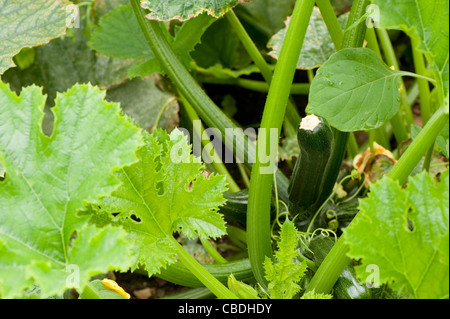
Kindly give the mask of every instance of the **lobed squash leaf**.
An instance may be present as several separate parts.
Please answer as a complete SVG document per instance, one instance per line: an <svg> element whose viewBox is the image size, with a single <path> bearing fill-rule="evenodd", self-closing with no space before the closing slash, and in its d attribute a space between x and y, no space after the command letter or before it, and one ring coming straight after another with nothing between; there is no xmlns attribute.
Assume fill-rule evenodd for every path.
<svg viewBox="0 0 450 319"><path fill-rule="evenodd" d="M135 161L134 151L141 144L140 131L129 119L121 115L118 104L105 102L102 91L90 85L76 85L65 93L57 95L53 111L56 118L52 136L43 135L41 125L44 115L45 96L41 94L41 89L35 86L24 88L20 96L10 91L8 86L0 82L0 159L5 171L5 177L0 183L0 200L2 204L0 220L0 295L4 298L20 297L25 289L36 283L41 289L41 297L60 294L67 288L82 288L92 275L114 269L125 270L129 267L128 250L123 229L110 226L101 229L88 225L86 217L78 216L77 212L82 209L87 201L96 203L99 196L108 194L119 185L112 170Z"/></svg>
<svg viewBox="0 0 450 319"><path fill-rule="evenodd" d="M379 270L379 283L389 283L392 288L415 298L449 298L449 172L448 170L441 174L440 181L436 182L430 175L424 172L410 178L407 187L403 189L397 182L386 177L371 186L371 190L367 198L360 200L360 211L345 231L345 239L350 248L348 255L357 260L361 259L361 265L355 268L359 277L364 281L372 272L366 272L367 267Z"/></svg>
<svg viewBox="0 0 450 319"><path fill-rule="evenodd" d="M129 233L128 240L133 247L132 270L142 265L150 275L156 273L163 267L176 261L174 254L176 253L172 237L174 232L181 232L187 237L216 238L226 234L225 223L222 217L217 211L219 206L223 204L224 200L222 193L226 190L226 180L224 176L214 175L207 177L203 174L204 165L191 154L191 148L188 144L186 136L178 129L173 130L170 135L164 130L159 129L150 134L144 133L145 145L137 151L139 161L131 166L123 168L116 173L117 178L122 182L121 186L109 196L102 199L99 212L92 220L96 223L103 223L107 220L114 224L123 226Z"/></svg>

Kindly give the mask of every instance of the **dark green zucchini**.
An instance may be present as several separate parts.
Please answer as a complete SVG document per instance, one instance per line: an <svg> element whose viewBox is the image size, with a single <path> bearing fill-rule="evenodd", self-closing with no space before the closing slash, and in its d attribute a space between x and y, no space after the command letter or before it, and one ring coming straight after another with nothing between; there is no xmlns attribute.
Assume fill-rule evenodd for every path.
<svg viewBox="0 0 450 319"><path fill-rule="evenodd" d="M224 215L225 220L230 223L234 223L246 227L248 196L248 189L237 192L224 192L224 198L226 199L226 203L222 206L220 208L219 212Z"/></svg>
<svg viewBox="0 0 450 319"><path fill-rule="evenodd" d="M330 156L333 147L334 139L331 128L325 119L315 115L309 115L303 118L297 130L297 137L300 149L300 154L295 164L288 188L289 200L289 210L294 215L300 214L300 219L305 219L308 214L309 208L317 206L316 204L322 189L324 175Z"/></svg>

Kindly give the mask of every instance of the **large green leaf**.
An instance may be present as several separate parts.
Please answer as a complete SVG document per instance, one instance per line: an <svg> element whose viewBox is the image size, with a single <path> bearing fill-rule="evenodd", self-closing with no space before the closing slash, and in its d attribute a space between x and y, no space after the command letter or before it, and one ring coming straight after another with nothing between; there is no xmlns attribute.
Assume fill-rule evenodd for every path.
<svg viewBox="0 0 450 319"><path fill-rule="evenodd" d="M297 68L302 69L312 69L318 67L328 60L328 59L336 50L329 33L318 8L314 7L307 30L299 59L297 63ZM286 20L286 27L281 30L272 37L267 46L273 50L268 54L277 60L279 56L286 34L288 25L290 20ZM347 14L339 16L338 18L342 28L344 29L348 18Z"/></svg>
<svg viewBox="0 0 450 319"><path fill-rule="evenodd" d="M309 103L306 111L311 114L317 114L327 119L331 125L342 131L370 130L381 126L393 117L398 111L400 104L400 99L398 83L398 78L408 73L389 69L375 52L366 48L351 48L341 50L331 56L327 62L320 67L312 83L309 98Z"/></svg>
<svg viewBox="0 0 450 319"><path fill-rule="evenodd" d="M442 76L445 92L444 94L448 93L449 79L449 0L388 0L372 0L378 6L380 13L380 25L385 28L402 30L411 37L419 38L420 42L419 49L424 52L433 70L437 71Z"/></svg>
<svg viewBox="0 0 450 319"><path fill-rule="evenodd" d="M60 38L54 39L45 45L34 48L35 54L35 60L34 64L23 70L16 68L12 68L6 71L2 76L2 80L10 84L14 91L19 92L24 87L34 84L43 87L44 91L48 96L47 104L52 105L57 92L63 92L77 83L90 83L104 89L117 86L126 80L128 68L135 63L135 60L114 58L99 55L88 47L87 42L89 38L86 35L87 31L84 27L87 23L85 18L81 18L80 27L71 30L70 35ZM81 14L86 15L86 10L81 10Z"/></svg>
<svg viewBox="0 0 450 319"><path fill-rule="evenodd" d="M49 137L43 134L41 125L45 100L40 88L34 86L23 89L20 97L11 92L6 84L0 83L0 159L6 171L5 179L0 182L0 201L2 205L0 219L0 295L5 298L20 296L24 289L34 283L40 286L43 296L58 294L71 287L82 288L93 274L113 269L127 269L128 263L125 233L122 229L110 226L100 229L87 225L86 217L82 218L76 215L86 201L97 202L99 196L108 194L119 185L111 170L136 161L134 152L141 142L139 131L129 119L120 114L119 105L104 101L104 93L89 85L77 85L65 93L57 96L54 111L56 119L53 134Z"/></svg>
<svg viewBox="0 0 450 319"><path fill-rule="evenodd" d="M205 12L217 18L222 16L231 8L237 5L242 0L217 0L213 1L209 0L194 0L190 1L178 0L152 0L148 1L142 1L142 7L151 11L147 16L149 19L162 20L172 20L176 19L182 21L187 20L200 14Z"/></svg>
<svg viewBox="0 0 450 319"><path fill-rule="evenodd" d="M46 43L51 39L60 36L65 32L70 15L72 14L70 10L66 11L69 2L65 0L35 0L37 1L0 0L0 74L10 67L14 66L12 59L23 47L30 47Z"/></svg>
<svg viewBox="0 0 450 319"><path fill-rule="evenodd" d="M181 232L189 238L194 238L198 236L205 238L211 237L216 238L225 234L225 226L223 218L217 211L218 207L223 204L224 200L222 193L226 190L226 180L224 176L214 175L207 177L201 172L204 168L198 158L194 159L186 138L181 131L175 129L170 135L162 130L156 130L153 134L144 133L144 139L146 143L137 153L140 162L120 170L115 174L123 184L109 196L104 198L101 203L100 215L93 218L96 223L104 222L105 218L112 218L112 223L123 226L129 233L128 239L133 248L134 256L132 270L142 265L150 275L155 273L168 264L175 262L174 254L176 253L172 236L174 232Z"/></svg>
<svg viewBox="0 0 450 319"><path fill-rule="evenodd" d="M363 281L372 273L365 267L370 266L371 271L378 268L379 272L380 283L390 283L394 289L408 294L416 298L449 298L449 177L448 170L442 174L440 182L435 182L432 177L425 172L410 178L408 185L405 190L396 182L387 177L372 185L368 198L360 200L360 211L345 232L345 239L350 247L349 257L362 260L362 264L356 268L358 274Z"/></svg>

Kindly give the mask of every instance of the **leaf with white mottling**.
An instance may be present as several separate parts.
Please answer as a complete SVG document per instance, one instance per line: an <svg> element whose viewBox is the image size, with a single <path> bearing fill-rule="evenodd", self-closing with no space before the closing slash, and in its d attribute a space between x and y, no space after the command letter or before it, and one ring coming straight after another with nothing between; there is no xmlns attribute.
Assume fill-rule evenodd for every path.
<svg viewBox="0 0 450 319"><path fill-rule="evenodd" d="M71 17L75 14L75 6L68 6L70 2L63 0L35 0L37 1L0 0L0 74L14 65L12 59L23 47L30 47L46 43L53 38L58 37L64 34Z"/></svg>
<svg viewBox="0 0 450 319"><path fill-rule="evenodd" d="M142 1L140 6L151 11L147 16L147 18L157 20L177 20L184 21L201 14L205 12L217 18L222 16L231 8L237 5L242 0L193 0L189 1L179 0L151 0L149 1Z"/></svg>

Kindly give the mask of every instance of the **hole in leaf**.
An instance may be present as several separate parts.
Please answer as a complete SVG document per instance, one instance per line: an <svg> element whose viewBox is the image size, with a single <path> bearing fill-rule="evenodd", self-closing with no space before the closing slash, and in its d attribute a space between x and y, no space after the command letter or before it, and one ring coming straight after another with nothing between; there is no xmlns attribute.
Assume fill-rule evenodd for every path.
<svg viewBox="0 0 450 319"><path fill-rule="evenodd" d="M160 195L160 196L164 194L164 183L161 181L156 184L156 188L158 191L158 195Z"/></svg>
<svg viewBox="0 0 450 319"><path fill-rule="evenodd" d="M141 221L141 219L140 218L133 214L129 217L132 219L132 220L138 223L142 222Z"/></svg>
<svg viewBox="0 0 450 319"><path fill-rule="evenodd" d="M161 170L162 166L162 164L160 160L161 160L161 156L157 156L154 161L156 164L157 162L156 171L157 172L159 172Z"/></svg>

